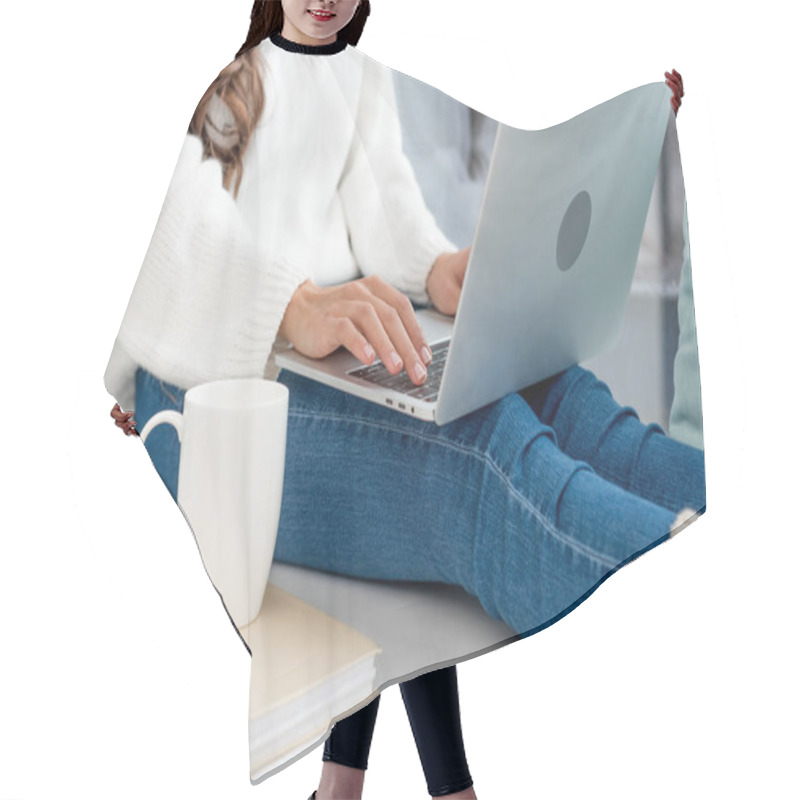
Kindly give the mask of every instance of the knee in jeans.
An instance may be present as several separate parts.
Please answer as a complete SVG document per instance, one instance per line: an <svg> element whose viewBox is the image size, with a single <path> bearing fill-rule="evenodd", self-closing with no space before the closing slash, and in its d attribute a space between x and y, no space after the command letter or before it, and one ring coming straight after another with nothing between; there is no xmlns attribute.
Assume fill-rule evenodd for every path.
<svg viewBox="0 0 800 800"><path fill-rule="evenodd" d="M550 439L555 443L556 439L554 431L547 425L543 423L521 395L514 393L510 393L494 404L488 422L494 438L500 437L505 445L513 442L525 447L540 436L544 436Z"/></svg>
<svg viewBox="0 0 800 800"><path fill-rule="evenodd" d="M487 456L502 472L513 479L523 467L523 463L535 451L555 449L558 445L555 431L541 421L520 394L513 393L475 413L459 432L459 438L463 438L463 443Z"/></svg>
<svg viewBox="0 0 800 800"><path fill-rule="evenodd" d="M572 399L572 395L581 395L585 398L591 396L591 392L598 392L612 398L611 390L608 385L591 371L582 367L575 366L564 372L564 396Z"/></svg>

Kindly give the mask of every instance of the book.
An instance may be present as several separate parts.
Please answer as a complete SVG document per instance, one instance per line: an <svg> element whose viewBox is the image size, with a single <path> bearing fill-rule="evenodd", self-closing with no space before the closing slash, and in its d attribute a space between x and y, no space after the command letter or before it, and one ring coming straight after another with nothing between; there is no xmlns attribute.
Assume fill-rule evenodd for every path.
<svg viewBox="0 0 800 800"><path fill-rule="evenodd" d="M375 660L382 650L374 641L357 630L278 587L269 584L259 616L240 631L252 653L249 713L251 780L255 781L277 767L314 746L328 730L333 720L358 705L362 705L375 694Z"/></svg>

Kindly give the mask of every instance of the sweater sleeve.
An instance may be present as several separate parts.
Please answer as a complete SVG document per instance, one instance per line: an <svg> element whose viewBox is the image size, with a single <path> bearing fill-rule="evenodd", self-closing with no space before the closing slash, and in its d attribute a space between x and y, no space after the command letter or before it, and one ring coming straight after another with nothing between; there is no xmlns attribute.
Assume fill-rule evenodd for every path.
<svg viewBox="0 0 800 800"><path fill-rule="evenodd" d="M222 167L216 159L202 160L202 143L197 136L187 135L161 212L111 354L105 377L106 388L125 407L133 406L136 367L141 365L163 380L185 388L211 380L242 377L277 377L270 373L269 364L283 314L293 294L308 275L288 264L272 262L264 256L243 220L232 195L222 186Z"/></svg>
<svg viewBox="0 0 800 800"><path fill-rule="evenodd" d="M441 231L426 205L411 166L402 149L402 137L390 70L365 57L363 80L356 120L356 129L339 188L339 192L350 236L351 247L360 271L365 275L376 274L409 296L415 302L426 304L430 302L425 286L427 276L437 257L444 252L454 252L458 249Z"/></svg>

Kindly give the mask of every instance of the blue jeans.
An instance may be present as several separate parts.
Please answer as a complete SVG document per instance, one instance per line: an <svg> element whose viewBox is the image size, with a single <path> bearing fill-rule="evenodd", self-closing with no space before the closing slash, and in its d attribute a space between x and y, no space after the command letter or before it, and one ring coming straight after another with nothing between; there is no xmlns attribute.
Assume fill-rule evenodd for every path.
<svg viewBox="0 0 800 800"><path fill-rule="evenodd" d="M506 397L442 427L395 412L283 370L277 379L290 389L284 485L276 554L278 560L347 575L376 579L444 582L459 585L479 599L486 611L521 633L534 633L565 615L621 566L668 538L677 510L705 510L704 453L668 438L658 426L642 424L632 409L618 406L605 385L588 372L576 366L547 381ZM137 375L135 418L140 429L157 410L182 407L183 391L140 370ZM176 498L179 445L171 426L158 426L145 444L161 477Z"/></svg>

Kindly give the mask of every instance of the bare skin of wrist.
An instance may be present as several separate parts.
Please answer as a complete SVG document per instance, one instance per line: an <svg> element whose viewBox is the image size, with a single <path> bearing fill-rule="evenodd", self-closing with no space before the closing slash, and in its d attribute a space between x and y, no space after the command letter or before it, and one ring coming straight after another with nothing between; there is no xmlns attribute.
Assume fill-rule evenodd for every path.
<svg viewBox="0 0 800 800"><path fill-rule="evenodd" d="M436 309L447 315L455 315L457 310L469 255L470 247L454 253L443 253L436 260L428 275L426 283L426 289Z"/></svg>
<svg viewBox="0 0 800 800"><path fill-rule="evenodd" d="M323 358L342 346L364 364L371 364L377 355L391 374L399 374L404 368L414 384L421 385L427 377L426 365L433 359L408 297L375 275L332 287L320 287L307 280L295 292L286 310L278 332L301 353L312 358Z"/></svg>
<svg viewBox="0 0 800 800"><path fill-rule="evenodd" d="M410 299L375 275L333 287L320 287L307 280L294 292L277 333L291 342L298 351L309 357L322 358L342 345L364 364L371 364L377 355L392 375L405 369L414 385L422 385L427 377L426 365L432 360L430 348L417 321ZM426 288L436 309L445 314L454 315L457 309L469 254L469 248L453 253L443 253L436 260L427 277ZM132 412L124 412L116 403L111 412L117 426L127 435L139 436Z"/></svg>

